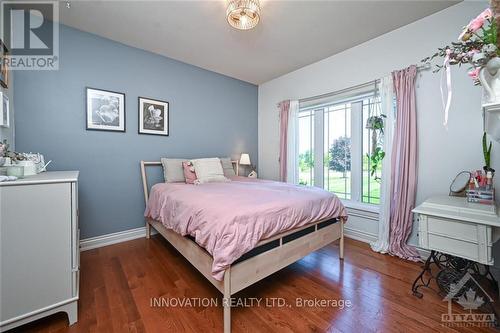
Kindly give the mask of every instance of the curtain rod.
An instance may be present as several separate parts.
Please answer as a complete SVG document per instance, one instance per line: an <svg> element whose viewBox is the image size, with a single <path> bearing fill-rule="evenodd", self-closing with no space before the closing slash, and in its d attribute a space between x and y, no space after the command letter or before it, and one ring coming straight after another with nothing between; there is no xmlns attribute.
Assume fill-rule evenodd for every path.
<svg viewBox="0 0 500 333"><path fill-rule="evenodd" d="M297 100L301 103L306 102L318 99L330 97L344 93L353 90L371 85L376 85L380 83L380 79L375 80L371 81L368 82L347 88L333 92L314 96L301 99ZM428 62L424 64L417 66L417 71L419 71L431 69L431 64ZM279 107L279 102L278 105Z"/></svg>
<svg viewBox="0 0 500 333"><path fill-rule="evenodd" d="M357 89L365 87L372 85L376 85L380 83L380 79L379 79L367 82L358 85L343 89L333 92L314 96L301 99L299 99L300 104L301 103L310 101L334 96Z"/></svg>

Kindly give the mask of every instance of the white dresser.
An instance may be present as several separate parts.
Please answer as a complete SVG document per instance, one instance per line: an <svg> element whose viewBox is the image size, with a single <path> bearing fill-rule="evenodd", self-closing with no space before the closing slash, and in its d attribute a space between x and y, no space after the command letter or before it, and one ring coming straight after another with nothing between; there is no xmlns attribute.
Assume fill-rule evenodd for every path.
<svg viewBox="0 0 500 333"><path fill-rule="evenodd" d="M43 173L13 182L0 182L0 332L10 329L57 312L67 312L70 325L77 321L77 303L79 295L79 248L77 171L56 171Z"/></svg>
<svg viewBox="0 0 500 333"><path fill-rule="evenodd" d="M412 211L417 214L419 246L422 248L437 251L466 259L486 265L493 265L492 245L500 238L500 219L497 214L495 207L473 203L467 203L465 198L459 197L440 196L431 198L427 200Z"/></svg>

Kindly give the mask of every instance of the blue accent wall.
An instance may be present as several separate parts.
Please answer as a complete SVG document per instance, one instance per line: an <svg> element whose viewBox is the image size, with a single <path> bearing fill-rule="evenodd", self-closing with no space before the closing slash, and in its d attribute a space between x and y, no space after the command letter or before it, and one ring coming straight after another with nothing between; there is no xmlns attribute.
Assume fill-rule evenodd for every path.
<svg viewBox="0 0 500 333"><path fill-rule="evenodd" d="M238 157L241 152L249 152L253 163L257 163L257 86L103 38L61 25L60 32L60 69L56 71L16 71L14 84L16 112L15 137L17 151L44 153L46 161L53 160L48 170L80 170L79 194L81 238L86 238L144 226L144 200L141 186L139 160L158 160L162 157L194 158L220 156ZM126 133L86 130L85 90L86 86L126 93ZM168 101L170 108L170 137L138 134L138 96ZM157 169L152 181L160 181L160 173Z"/></svg>

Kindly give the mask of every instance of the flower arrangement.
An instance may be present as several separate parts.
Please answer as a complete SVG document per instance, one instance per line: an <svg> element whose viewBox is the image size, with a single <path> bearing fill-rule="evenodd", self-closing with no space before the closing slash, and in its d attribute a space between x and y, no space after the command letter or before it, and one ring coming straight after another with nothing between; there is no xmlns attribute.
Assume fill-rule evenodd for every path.
<svg viewBox="0 0 500 333"><path fill-rule="evenodd" d="M8 144L7 140L3 140L5 141L0 141L0 158L2 158L7 157L11 159L11 161L19 161L26 160L26 156L21 153L9 150L10 145Z"/></svg>
<svg viewBox="0 0 500 333"><path fill-rule="evenodd" d="M478 77L480 69L488 63L488 61L500 55L500 50L497 43L497 24L492 11L489 7L471 21L463 30L458 38L458 42L452 42L451 44L439 49L436 53L429 57L424 58L422 62L427 63L438 57L444 58L444 65L436 65L435 73L452 65L459 65L469 64L473 67L469 70L468 74L477 86L480 84Z"/></svg>
<svg viewBox="0 0 500 333"><path fill-rule="evenodd" d="M2 141L4 142L0 142L0 157L7 157L7 154L9 150L9 143L8 145L7 140Z"/></svg>

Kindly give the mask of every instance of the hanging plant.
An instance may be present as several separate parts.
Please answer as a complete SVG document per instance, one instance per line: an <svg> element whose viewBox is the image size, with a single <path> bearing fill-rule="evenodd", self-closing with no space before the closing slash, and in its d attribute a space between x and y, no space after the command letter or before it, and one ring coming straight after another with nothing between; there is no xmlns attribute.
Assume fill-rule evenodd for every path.
<svg viewBox="0 0 500 333"><path fill-rule="evenodd" d="M375 149L369 157L371 162L371 176L374 176L376 172L378 167L382 162L385 156L385 153L381 147L376 147ZM375 177L376 181L377 180L381 179L379 177Z"/></svg>
<svg viewBox="0 0 500 333"><path fill-rule="evenodd" d="M380 130L382 134L383 133L384 125L384 118L386 118L386 116L382 114L379 116L372 116L368 117L367 122L365 128L373 130Z"/></svg>
<svg viewBox="0 0 500 333"><path fill-rule="evenodd" d="M384 131L384 118L386 118L385 114L380 114L382 115L368 117L365 128L372 130L372 141L371 154L367 154L370 161L370 174L372 177L375 176L375 180L380 180L380 177L376 176L376 172L384 157L385 157L385 153L380 145L380 139Z"/></svg>

